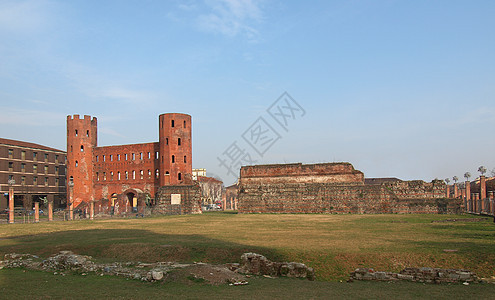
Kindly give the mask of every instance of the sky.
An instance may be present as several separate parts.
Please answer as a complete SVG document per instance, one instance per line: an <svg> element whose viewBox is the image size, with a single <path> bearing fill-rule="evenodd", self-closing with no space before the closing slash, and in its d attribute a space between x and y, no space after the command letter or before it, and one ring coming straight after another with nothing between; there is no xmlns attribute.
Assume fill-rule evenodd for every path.
<svg viewBox="0 0 495 300"><path fill-rule="evenodd" d="M240 165L251 164L350 162L367 177L395 177L406 180L462 177L467 170L476 177L478 167L484 165L489 171L495 169L495 5L494 1L421 0L413 1L376 0L344 1L210 0L201 1L20 0L0 0L0 137L36 143L66 150L66 116L77 114L98 117L98 146L158 142L158 116L163 113L175 112L191 114L193 122L193 168L206 168L209 175L219 177L228 185L235 181Z"/></svg>

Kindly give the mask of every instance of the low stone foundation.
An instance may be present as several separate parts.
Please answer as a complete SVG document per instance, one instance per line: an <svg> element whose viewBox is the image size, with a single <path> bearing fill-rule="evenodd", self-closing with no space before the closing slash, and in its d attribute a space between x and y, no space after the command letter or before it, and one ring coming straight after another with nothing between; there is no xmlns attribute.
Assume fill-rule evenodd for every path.
<svg viewBox="0 0 495 300"><path fill-rule="evenodd" d="M350 274L350 280L382 281L395 281L402 280L415 282L436 283L463 283L480 282L480 280L476 275L476 274L468 270L445 269L431 268L406 268L399 273L385 272L376 271L372 269L364 268L359 268Z"/></svg>

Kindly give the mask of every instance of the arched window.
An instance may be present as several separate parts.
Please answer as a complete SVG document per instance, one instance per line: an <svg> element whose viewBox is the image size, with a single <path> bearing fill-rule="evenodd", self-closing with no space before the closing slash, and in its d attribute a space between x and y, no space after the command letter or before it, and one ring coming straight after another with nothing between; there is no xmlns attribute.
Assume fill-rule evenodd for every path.
<svg viewBox="0 0 495 300"><path fill-rule="evenodd" d="M186 163L186 156L184 156L184 163Z"/></svg>
<svg viewBox="0 0 495 300"><path fill-rule="evenodd" d="M78 135L78 130L76 128L75 133L76 138Z"/></svg>
<svg viewBox="0 0 495 300"><path fill-rule="evenodd" d="M159 177L159 169L156 169L155 171L155 175L158 180Z"/></svg>
<svg viewBox="0 0 495 300"><path fill-rule="evenodd" d="M121 175L120 170L117 174L117 180L120 180L121 179Z"/></svg>
<svg viewBox="0 0 495 300"><path fill-rule="evenodd" d="M172 159L172 163L175 163L175 157L173 154L171 158Z"/></svg>
<svg viewBox="0 0 495 300"><path fill-rule="evenodd" d="M181 138L178 138L178 144L180 147L181 143Z"/></svg>
<svg viewBox="0 0 495 300"><path fill-rule="evenodd" d="M136 170L133 170L132 173L132 179L135 180L135 174L136 176L135 171Z"/></svg>
<svg viewBox="0 0 495 300"><path fill-rule="evenodd" d="M174 127L174 120L171 120L171 127Z"/></svg>
<svg viewBox="0 0 495 300"><path fill-rule="evenodd" d="M183 127L186 128L186 121L184 119L183 123Z"/></svg>
<svg viewBox="0 0 495 300"><path fill-rule="evenodd" d="M181 173L178 173L178 180L182 180L181 177Z"/></svg>
<svg viewBox="0 0 495 300"><path fill-rule="evenodd" d="M82 144L81 147L80 151L83 152L84 152L84 146Z"/></svg>
<svg viewBox="0 0 495 300"><path fill-rule="evenodd" d="M87 133L87 137L89 137L89 130L87 130L86 135Z"/></svg>
<svg viewBox="0 0 495 300"><path fill-rule="evenodd" d="M78 161L75 161L75 167L78 167Z"/></svg>

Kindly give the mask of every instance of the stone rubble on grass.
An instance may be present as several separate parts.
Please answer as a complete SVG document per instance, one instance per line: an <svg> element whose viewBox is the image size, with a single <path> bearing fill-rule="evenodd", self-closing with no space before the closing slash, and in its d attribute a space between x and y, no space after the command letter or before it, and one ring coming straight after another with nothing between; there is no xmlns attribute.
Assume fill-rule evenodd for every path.
<svg viewBox="0 0 495 300"><path fill-rule="evenodd" d="M280 277L305 278L310 280L314 280L315 276L313 268L308 267L304 264L295 262L272 262L262 255L254 253L244 253L241 257L241 262L235 271L239 273L259 275L262 276L264 275Z"/></svg>
<svg viewBox="0 0 495 300"><path fill-rule="evenodd" d="M476 275L475 273L467 270L448 269L428 268L425 267L421 268L405 268L400 273L384 272L376 271L369 268L359 268L350 274L350 281L355 280L384 281L394 281L403 280L416 282L435 283L476 283L481 281Z"/></svg>
<svg viewBox="0 0 495 300"><path fill-rule="evenodd" d="M123 263L118 262L103 264L94 263L91 256L77 255L70 251L61 251L44 260L35 255L27 254L6 254L3 261L0 261L0 268L24 268L51 272L55 275L63 276L74 273L84 275L91 273L102 276L109 275L124 277L130 279L152 282L165 280L166 276L170 271L178 269L186 269L196 272L199 277L211 283L218 284L222 282L235 286L249 284L243 279L251 277L247 273L271 278L281 276L314 280L314 270L301 263L291 262L272 262L262 255L254 253L246 253L241 256L241 264L235 263L218 266L202 263L184 264L172 262L140 263L131 262Z"/></svg>

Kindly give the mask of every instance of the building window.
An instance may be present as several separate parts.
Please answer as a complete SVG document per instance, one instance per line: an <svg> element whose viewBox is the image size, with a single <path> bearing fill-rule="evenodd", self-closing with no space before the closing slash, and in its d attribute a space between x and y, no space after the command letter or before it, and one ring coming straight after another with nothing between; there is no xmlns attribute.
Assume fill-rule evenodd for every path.
<svg viewBox="0 0 495 300"><path fill-rule="evenodd" d="M114 174L112 170L110 173L110 180L113 181L113 176Z"/></svg>
<svg viewBox="0 0 495 300"><path fill-rule="evenodd" d="M47 174L48 174L48 166L44 166L44 173Z"/></svg>
<svg viewBox="0 0 495 300"><path fill-rule="evenodd" d="M73 176L70 176L69 181L71 183L73 183Z"/></svg>
<svg viewBox="0 0 495 300"><path fill-rule="evenodd" d="M125 159L127 162L128 156L128 154L125 154Z"/></svg>
<svg viewBox="0 0 495 300"><path fill-rule="evenodd" d="M168 138L166 138L166 145L170 144L169 143Z"/></svg>
<svg viewBox="0 0 495 300"><path fill-rule="evenodd" d="M75 167L78 167L78 161L75 161Z"/></svg>
<svg viewBox="0 0 495 300"><path fill-rule="evenodd" d="M9 171L12 172L13 172L13 162L9 162Z"/></svg>
<svg viewBox="0 0 495 300"><path fill-rule="evenodd" d="M120 154L117 155L117 160L120 161Z"/></svg>
<svg viewBox="0 0 495 300"><path fill-rule="evenodd" d="M59 163L58 162L59 155L55 155L55 163Z"/></svg>
<svg viewBox="0 0 495 300"><path fill-rule="evenodd" d="M172 163L175 163L175 157L176 156L172 155L171 160Z"/></svg>
<svg viewBox="0 0 495 300"><path fill-rule="evenodd" d="M24 185L25 183L25 176L21 176L21 185Z"/></svg>
<svg viewBox="0 0 495 300"><path fill-rule="evenodd" d="M86 135L88 138L89 136L89 130L87 130Z"/></svg>
<svg viewBox="0 0 495 300"><path fill-rule="evenodd" d="M97 154L96 156L96 162L100 161L99 160L99 158Z"/></svg>
<svg viewBox="0 0 495 300"><path fill-rule="evenodd" d="M155 159L159 159L159 153L157 150L155 153Z"/></svg>
<svg viewBox="0 0 495 300"><path fill-rule="evenodd" d="M45 162L48 162L48 155L49 154L45 153L44 158L45 158Z"/></svg>
<svg viewBox="0 0 495 300"><path fill-rule="evenodd" d="M33 179L33 184L36 185L37 185L37 176L34 176Z"/></svg>
<svg viewBox="0 0 495 300"><path fill-rule="evenodd" d="M58 186L59 186L59 178L56 178L55 181L55 185Z"/></svg>
<svg viewBox="0 0 495 300"><path fill-rule="evenodd" d="M120 180L121 179L121 175L120 170L117 175L117 177L118 179L116 180Z"/></svg>
<svg viewBox="0 0 495 300"><path fill-rule="evenodd" d="M178 180L182 180L181 175L181 173L178 173Z"/></svg>
<svg viewBox="0 0 495 300"><path fill-rule="evenodd" d="M113 155L110 155L110 161L113 161Z"/></svg>
<svg viewBox="0 0 495 300"><path fill-rule="evenodd" d="M21 172L25 172L25 163L22 163L21 166Z"/></svg>
<svg viewBox="0 0 495 300"><path fill-rule="evenodd" d="M174 127L174 120L171 120L171 127Z"/></svg>
<svg viewBox="0 0 495 300"><path fill-rule="evenodd" d="M13 157L13 149L9 149L8 152L9 159L12 159Z"/></svg>
<svg viewBox="0 0 495 300"><path fill-rule="evenodd" d="M183 123L183 127L186 128L186 121L184 119Z"/></svg>
<svg viewBox="0 0 495 300"><path fill-rule="evenodd" d="M25 160L26 151L25 153L25 151L21 151L21 159L24 160Z"/></svg>
<svg viewBox="0 0 495 300"><path fill-rule="evenodd" d="M37 171L37 165L33 165L33 173L35 173L36 175Z"/></svg>
<svg viewBox="0 0 495 300"><path fill-rule="evenodd" d="M70 149L71 154L73 151L73 146L71 144Z"/></svg>
<svg viewBox="0 0 495 300"><path fill-rule="evenodd" d="M142 180L144 178L144 174L143 170L140 170L140 179Z"/></svg>
<svg viewBox="0 0 495 300"><path fill-rule="evenodd" d="M128 175L128 171L125 171L125 179L128 180L129 179Z"/></svg>
<svg viewBox="0 0 495 300"><path fill-rule="evenodd" d="M9 175L8 178L8 180L13 180L14 179L13 175Z"/></svg>
<svg viewBox="0 0 495 300"><path fill-rule="evenodd" d="M140 160L143 160L143 153L141 151L140 156Z"/></svg>
<svg viewBox="0 0 495 300"><path fill-rule="evenodd" d="M48 186L48 177L45 177L45 186Z"/></svg>
<svg viewBox="0 0 495 300"><path fill-rule="evenodd" d="M135 153L132 153L132 160L135 160Z"/></svg>
<svg viewBox="0 0 495 300"><path fill-rule="evenodd" d="M181 143L181 138L178 138L178 144L180 147Z"/></svg>
<svg viewBox="0 0 495 300"><path fill-rule="evenodd" d="M151 159L151 154L152 153L148 152L148 159Z"/></svg>
<svg viewBox="0 0 495 300"><path fill-rule="evenodd" d="M33 152L33 161L36 161L37 159L37 152Z"/></svg>
<svg viewBox="0 0 495 300"><path fill-rule="evenodd" d="M84 147L82 144L80 150L82 152L84 152Z"/></svg>
<svg viewBox="0 0 495 300"><path fill-rule="evenodd" d="M59 167L57 166L55 166L55 174L58 175L59 175Z"/></svg>
<svg viewBox="0 0 495 300"><path fill-rule="evenodd" d="M133 170L132 173L132 179L135 180L135 170Z"/></svg>
<svg viewBox="0 0 495 300"><path fill-rule="evenodd" d="M151 175L151 171L152 170L148 169L148 178L151 179L152 173Z"/></svg>
<svg viewBox="0 0 495 300"><path fill-rule="evenodd" d="M103 172L103 181L106 181L106 172Z"/></svg>
<svg viewBox="0 0 495 300"><path fill-rule="evenodd" d="M158 180L159 176L159 169L156 169L155 172L155 176Z"/></svg>
<svg viewBox="0 0 495 300"><path fill-rule="evenodd" d="M105 155L102 156L103 162L107 161L106 160Z"/></svg>
<svg viewBox="0 0 495 300"><path fill-rule="evenodd" d="M184 163L186 163L186 156L184 156Z"/></svg>
<svg viewBox="0 0 495 300"><path fill-rule="evenodd" d="M96 181L99 181L99 172L96 172Z"/></svg>
<svg viewBox="0 0 495 300"><path fill-rule="evenodd" d="M78 135L78 130L76 128L75 133L76 138Z"/></svg>

